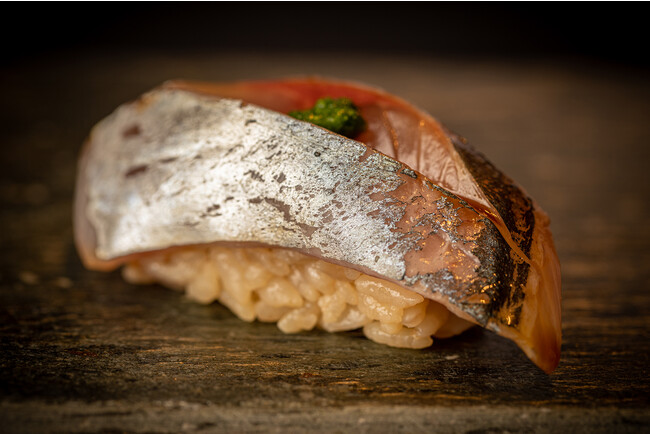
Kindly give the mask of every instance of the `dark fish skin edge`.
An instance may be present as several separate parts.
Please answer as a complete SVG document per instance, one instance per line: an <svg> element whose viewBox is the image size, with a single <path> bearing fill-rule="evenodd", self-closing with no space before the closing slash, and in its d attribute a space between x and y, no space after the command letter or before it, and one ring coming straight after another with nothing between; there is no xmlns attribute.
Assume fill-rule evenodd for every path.
<svg viewBox="0 0 650 434"><path fill-rule="evenodd" d="M483 155L471 147L465 139L453 133L448 132L455 148L464 161L468 169L490 202L496 209L502 218L513 239L525 255L529 258L535 227L535 219L533 201L508 177L500 171ZM503 324L516 328L520 320L521 310L525 297L524 291L530 271L530 265L525 261L516 261L510 256L508 247L493 242L494 234L485 233L481 238L481 242L495 245L494 257L490 257L483 251L474 252L483 264L493 263L494 270L500 278L498 283L501 289L490 295L491 301L487 316L503 321L505 312L509 313L509 321Z"/></svg>

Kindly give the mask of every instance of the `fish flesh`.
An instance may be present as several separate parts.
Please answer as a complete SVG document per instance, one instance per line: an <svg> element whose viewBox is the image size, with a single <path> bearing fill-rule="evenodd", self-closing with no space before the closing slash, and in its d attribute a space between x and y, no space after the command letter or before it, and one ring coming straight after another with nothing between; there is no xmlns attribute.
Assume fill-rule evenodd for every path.
<svg viewBox="0 0 650 434"><path fill-rule="evenodd" d="M396 346L420 348L431 344L431 337L451 336L475 323L514 341L543 371L552 372L559 362L561 341L560 270L546 214L524 191L459 136L451 132L426 113L381 90L354 83L313 78L227 83L169 82L120 107L94 127L80 155L75 200L75 242L86 267L106 271L122 266L127 280L142 283L154 281L184 289L197 300L207 302L217 299L243 319L277 321L282 331L293 332L319 326L330 331L360 328L373 340ZM310 108L320 97L350 98L361 111L368 128L353 140L285 115L290 111Z"/></svg>

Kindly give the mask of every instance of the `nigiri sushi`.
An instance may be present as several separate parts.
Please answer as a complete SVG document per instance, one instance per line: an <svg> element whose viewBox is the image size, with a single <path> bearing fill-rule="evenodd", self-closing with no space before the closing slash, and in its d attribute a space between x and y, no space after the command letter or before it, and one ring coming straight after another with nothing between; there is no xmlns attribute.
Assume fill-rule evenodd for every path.
<svg viewBox="0 0 650 434"><path fill-rule="evenodd" d="M383 91L355 83L307 78L218 84L180 81L171 81L122 106L94 127L79 157L74 216L75 242L83 262L90 269L106 271L121 267L126 280L133 283L158 283L181 290L200 303L221 302L242 320L275 322L283 332L292 333L317 327L333 332L362 328L368 339L395 347L426 348L436 339L455 335L477 324L512 340L543 370L551 373L559 363L561 339L560 270L546 214L518 186L464 140L412 105ZM362 113L364 130L349 138L288 114L311 108L322 98L346 98Z"/></svg>

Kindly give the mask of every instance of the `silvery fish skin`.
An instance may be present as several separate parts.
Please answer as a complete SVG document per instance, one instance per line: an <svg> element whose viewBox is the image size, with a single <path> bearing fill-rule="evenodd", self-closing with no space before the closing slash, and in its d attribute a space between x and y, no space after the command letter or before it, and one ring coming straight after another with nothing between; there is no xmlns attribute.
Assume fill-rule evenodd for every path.
<svg viewBox="0 0 650 434"><path fill-rule="evenodd" d="M186 245L217 243L264 245L291 248L392 281L447 306L453 313L517 341L532 359L548 372L556 366L557 360L546 361L518 335L535 319L526 314L527 288L540 279L526 254L534 249L535 216L532 204L503 199L494 206L504 215L517 208L529 234L500 230L485 212L406 165L361 143L271 110L231 98L221 98L172 87L164 87L148 93L134 103L124 105L95 127L81 160L77 189L75 229L77 244L86 264L92 268L112 268L140 254ZM487 194L508 190L508 183L490 171L491 166L466 147L460 138L449 134L471 174L485 183L497 178L497 184ZM514 217L504 224L518 225ZM517 242L505 238L514 236Z"/></svg>

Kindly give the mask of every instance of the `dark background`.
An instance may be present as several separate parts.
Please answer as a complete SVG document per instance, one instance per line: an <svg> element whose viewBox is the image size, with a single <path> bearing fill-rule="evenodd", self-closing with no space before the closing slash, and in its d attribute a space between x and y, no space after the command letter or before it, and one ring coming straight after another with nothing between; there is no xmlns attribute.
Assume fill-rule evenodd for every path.
<svg viewBox="0 0 650 434"><path fill-rule="evenodd" d="M56 4L12 5L1 30L4 43L2 63L12 64L26 58L67 53L84 54L148 51L183 53L211 50L222 51L329 51L357 53L406 54L458 58L494 58L527 59L543 57L561 58L566 61L596 61L639 67L648 67L646 16L633 4L580 3L524 4L502 3L305 3L246 3L130 3Z"/></svg>

